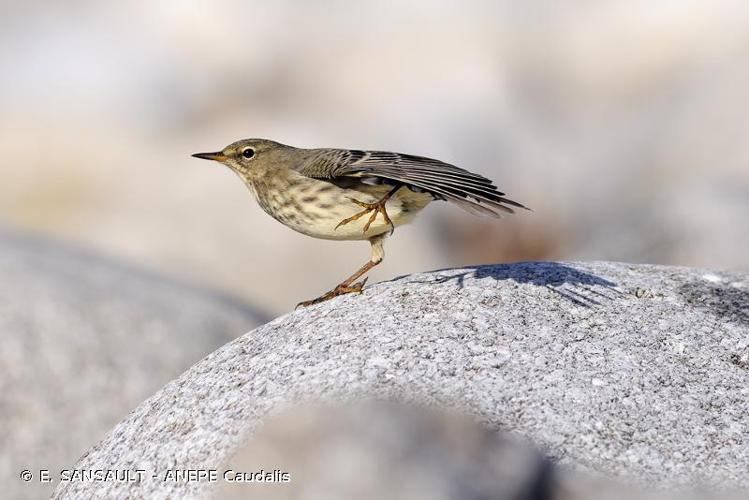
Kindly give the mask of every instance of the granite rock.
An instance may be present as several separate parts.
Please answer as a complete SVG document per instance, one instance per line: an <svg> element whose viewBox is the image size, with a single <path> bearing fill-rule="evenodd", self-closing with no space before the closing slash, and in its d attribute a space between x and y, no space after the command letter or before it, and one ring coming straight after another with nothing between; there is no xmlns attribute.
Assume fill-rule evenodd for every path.
<svg viewBox="0 0 749 500"><path fill-rule="evenodd" d="M565 470L597 473L637 483L664 486L704 484L726 487L749 487L749 371L745 362L749 345L749 275L696 269L613 263L559 263L545 262L453 269L408 276L369 287L361 296L346 296L283 316L218 349L144 402L78 463L77 468L142 468L149 473L140 483L70 482L58 486L56 498L93 497L204 498L211 490L211 482L164 481L162 475L173 469L213 469L224 465L271 414L304 401L379 398L458 408L492 428L531 441Z"/></svg>
<svg viewBox="0 0 749 500"><path fill-rule="evenodd" d="M57 482L45 483L39 481L39 469L47 469L54 481L62 468L71 468L86 450L104 437L108 430L144 399L210 352L265 320L263 315L242 303L212 291L174 281L79 250L38 238L0 231L0 331L3 335L0 356L0 466L4 486L2 498L39 498L51 495ZM23 483L19 474L25 469L33 471L34 479Z"/></svg>

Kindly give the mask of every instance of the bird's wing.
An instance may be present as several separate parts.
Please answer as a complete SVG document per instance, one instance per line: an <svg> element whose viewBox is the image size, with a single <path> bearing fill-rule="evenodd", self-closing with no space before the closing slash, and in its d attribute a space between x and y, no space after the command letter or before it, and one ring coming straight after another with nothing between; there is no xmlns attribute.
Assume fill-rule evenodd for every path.
<svg viewBox="0 0 749 500"><path fill-rule="evenodd" d="M317 151L297 170L303 175L314 178L332 180L339 178L359 178L362 182L369 183L403 184L416 191L424 191L439 199L450 201L472 213L500 217L500 212L515 213L511 207L526 208L521 204L505 197L490 180L482 176L438 160L417 156L390 152L335 149L322 149Z"/></svg>

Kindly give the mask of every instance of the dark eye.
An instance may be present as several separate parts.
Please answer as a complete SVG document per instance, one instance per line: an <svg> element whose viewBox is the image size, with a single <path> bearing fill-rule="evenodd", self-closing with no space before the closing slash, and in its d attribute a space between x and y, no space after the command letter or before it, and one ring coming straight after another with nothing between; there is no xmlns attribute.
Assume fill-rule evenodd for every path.
<svg viewBox="0 0 749 500"><path fill-rule="evenodd" d="M245 148L241 153L244 158L248 159L252 158L255 154L255 153L254 149L250 148Z"/></svg>

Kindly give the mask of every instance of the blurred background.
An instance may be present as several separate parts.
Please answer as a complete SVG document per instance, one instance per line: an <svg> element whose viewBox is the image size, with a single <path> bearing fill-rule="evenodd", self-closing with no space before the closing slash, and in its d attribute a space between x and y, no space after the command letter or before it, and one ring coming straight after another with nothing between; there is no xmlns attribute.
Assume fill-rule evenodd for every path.
<svg viewBox="0 0 749 500"><path fill-rule="evenodd" d="M205 354L255 326L332 287L369 258L368 243L318 241L293 232L262 213L239 178L220 165L190 158L190 153L218 149L240 138L263 137L300 147L347 147L392 150L438 158L491 177L505 193L534 209L499 221L477 218L445 203L435 203L411 226L399 228L386 247L386 262L372 273L371 282L443 267L537 259L613 260L739 269L749 269L749 3L744 0L678 0L472 1L426 0L363 2L335 0L97 2L92 0L0 2L0 328L6 340L0 355L0 426L10 431L0 438L0 463L16 478L8 497L27 498L33 486L49 493L51 486L19 484L19 467L69 466L133 407Z"/></svg>
<svg viewBox="0 0 749 500"><path fill-rule="evenodd" d="M312 240L289 230L260 211L239 179L222 166L189 158L192 152L218 149L239 138L264 137L300 147L349 147L393 150L435 157L487 175L503 190L535 211L499 221L480 219L445 204L435 204L411 227L401 228L387 246L386 263L373 273L374 280L442 267L533 259L600 259L741 269L749 266L749 126L749 4L743 0L668 1L543 1L441 1L355 2L340 0L255 2L240 0L211 1L78 2L3 2L0 24L0 150L0 225L49 235L162 273L225 290L276 315L336 284L369 257L368 243Z"/></svg>

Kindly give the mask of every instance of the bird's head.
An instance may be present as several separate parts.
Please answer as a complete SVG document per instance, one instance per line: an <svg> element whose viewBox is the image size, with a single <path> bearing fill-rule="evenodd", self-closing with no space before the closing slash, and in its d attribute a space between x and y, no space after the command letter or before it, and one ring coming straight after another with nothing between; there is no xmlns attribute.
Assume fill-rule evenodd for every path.
<svg viewBox="0 0 749 500"><path fill-rule="evenodd" d="M255 167L259 165L266 165L277 160L278 153L291 147L276 142L264 139L253 138L237 141L227 146L221 151L205 153L196 153L191 156L198 158L217 161L229 167L237 173L246 175Z"/></svg>

